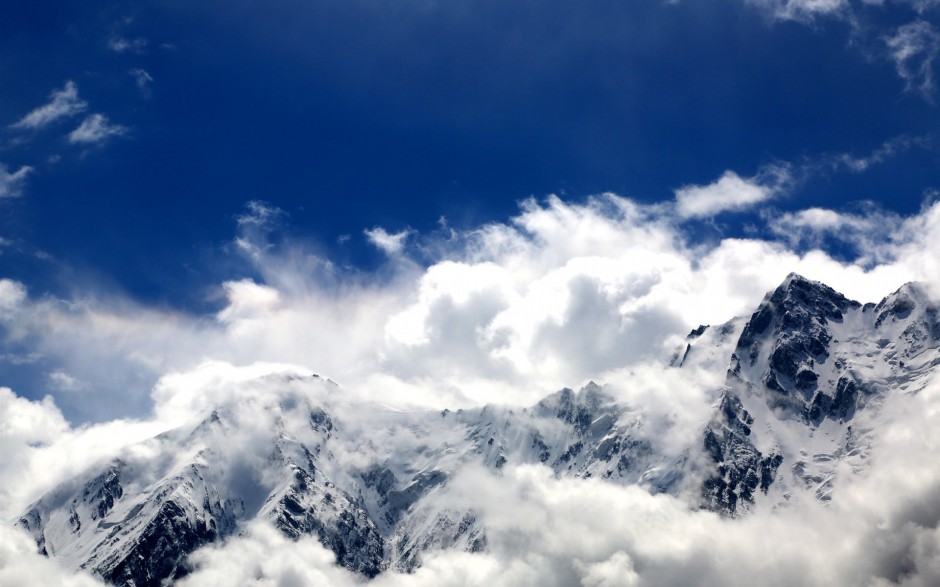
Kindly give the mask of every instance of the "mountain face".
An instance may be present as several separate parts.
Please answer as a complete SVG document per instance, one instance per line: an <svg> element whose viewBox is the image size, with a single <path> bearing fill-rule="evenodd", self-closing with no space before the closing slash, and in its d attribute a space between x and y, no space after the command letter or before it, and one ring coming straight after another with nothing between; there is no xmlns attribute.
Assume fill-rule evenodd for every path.
<svg viewBox="0 0 940 587"><path fill-rule="evenodd" d="M221 406L184 427L162 434L43 496L16 523L34 536L39 551L74 569L86 569L117 585L161 585L191 571L186 557L197 548L238 534L248 521L265 520L290 538L313 536L335 553L338 564L370 578L388 570L409 572L420 566L422 554L435 549L487 550L486 520L476 510L448 497L449 482L467 468L481 467L497 473L509 464L541 463L559 476L603 479L613 483L638 485L653 493L690 494L699 506L735 517L754 509L784 507L798 499L830 499L839 466L864 471L881 401L893 393L916 393L940 362L938 307L918 285L908 284L876 305L853 302L824 285L791 274L748 318L694 330L672 364L674 369L719 368L728 372L713 414L696 443L679 451L665 449L650 432L642 407L625 405L593 382L577 392L565 389L525 408L490 406L469 410L404 412L381 406L344 403L342 389L327 380L286 377L265 382L284 391L275 395L255 394Z"/></svg>

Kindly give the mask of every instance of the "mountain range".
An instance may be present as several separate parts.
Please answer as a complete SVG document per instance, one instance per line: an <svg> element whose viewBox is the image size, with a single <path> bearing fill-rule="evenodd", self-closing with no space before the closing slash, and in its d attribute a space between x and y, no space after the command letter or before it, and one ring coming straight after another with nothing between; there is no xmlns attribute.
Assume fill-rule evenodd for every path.
<svg viewBox="0 0 940 587"><path fill-rule="evenodd" d="M710 510L730 518L791 507L803 500L835 500L840 477L865 471L879 427L880 407L889 396L918 393L940 366L940 305L919 284L909 283L876 304L854 302L825 285L793 274L766 296L751 316L693 330L664 368L692 378L703 370L720 374L711 417L684 447L662 442L645 407L624 401L615 390L591 382L579 390L563 389L530 406L489 405L472 409L407 411L382 404L353 401L341 386L319 376L268 375L260 393L243 393L181 426L131 448L41 497L15 522L34 537L39 551L71 569L84 569L115 585L157 586L192 572L187 556L198 548L239 535L251 521L265 520L289 538L312 536L334 553L338 564L369 579L385 572L410 572L421 566L423 554L438 549L487 550L487 520L480 512L449 496L450 480L477 466L497 474L508 465L541 464L560 477L593 478L679 497L692 507Z"/></svg>

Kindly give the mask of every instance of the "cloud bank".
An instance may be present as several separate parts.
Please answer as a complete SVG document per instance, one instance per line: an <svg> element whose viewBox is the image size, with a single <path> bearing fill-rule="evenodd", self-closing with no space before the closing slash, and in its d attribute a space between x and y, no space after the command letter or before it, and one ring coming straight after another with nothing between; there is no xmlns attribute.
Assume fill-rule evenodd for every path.
<svg viewBox="0 0 940 587"><path fill-rule="evenodd" d="M339 381L352 401L379 402L400 409L462 407L491 402L525 406L560 388L595 380L623 391L624 399L647 410L652 421L675 421L676 447L688 443L709 415L721 378L691 383L664 376L661 366L692 327L746 314L792 270L822 281L860 301L877 301L906 281L919 280L940 293L940 202L910 216L853 214L819 208L765 217L765 237L694 241L687 228L696 217L679 211L690 196L680 190L672 204L648 206L610 193L571 203L555 197L525 200L514 218L469 229L402 236L371 230L395 255L375 273L345 272L301 242L277 232L290 218L271 205L253 201L239 217L231 248L252 272L220 283L223 306L213 315L198 316L143 305L110 292L90 291L67 301L31 293L17 280L0 279L0 318L6 346L35 354L46 385L23 398L21 390L0 389L2 411L0 517L13 521L36 496L134 443L173 426L266 373L319 373ZM732 520L692 509L682 500L592 480L556 479L540 467L510 467L498 476L478 470L452 480L447 497L454 505L484 512L491 548L483 554L445 552L429 555L416 574L379 576L376 585L683 585L750 585L757 579L775 585L932 585L940 574L940 473L926 466L940 448L936 427L940 398L936 379L922 393L886 405L888 418L866 475L846 475L829 505L802 502L799 507ZM194 554L198 569L184 584L361 584L313 539L291 542L263 526L251 526L244 535ZM89 577L64 576L54 563L29 554L28 540L11 530L0 548L4 581L93 584ZM850 239L858 254L848 261L826 252L831 237ZM698 210L735 209L742 199L714 200L710 194ZM712 185L755 182L726 174Z"/></svg>
<svg viewBox="0 0 940 587"><path fill-rule="evenodd" d="M766 217L765 238L726 238L701 244L690 240L685 218L668 206L645 206L610 193L575 204L552 197L522 202L519 215L504 223L492 223L468 230L389 238L395 257L375 273L345 272L298 240L277 236L277 227L288 220L279 210L255 201L240 218L232 249L254 273L219 284L223 306L215 315L197 316L145 306L110 292L88 291L69 301L33 296L17 281L4 280L3 326L9 353L39 353L47 381L76 381L84 385L61 385L55 401L73 418L97 419L149 413L148 389L167 371L189 369L210 358L241 364L263 361L301 364L351 387L377 389L387 398L422 405L459 407L483 402L528 403L564 386L575 386L673 353L677 339L702 322L716 324L752 311L762 296L792 271L823 281L859 301L877 301L907 281L924 281L940 292L940 263L934 242L940 242L940 203L908 218L874 211L864 215L817 208ZM834 242L853 256L827 254ZM679 191L675 208L690 200Z"/></svg>

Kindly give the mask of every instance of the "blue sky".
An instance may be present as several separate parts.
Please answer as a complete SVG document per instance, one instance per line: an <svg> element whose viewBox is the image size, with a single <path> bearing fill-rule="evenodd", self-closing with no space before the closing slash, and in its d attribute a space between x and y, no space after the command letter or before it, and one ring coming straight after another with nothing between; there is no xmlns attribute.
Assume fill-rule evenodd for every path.
<svg viewBox="0 0 940 587"><path fill-rule="evenodd" d="M940 2L931 0L565 1L551 0L350 0L81 2L47 5L15 0L4 5L0 31L0 273L28 303L104 309L133 308L212 323L235 302L223 284L250 281L286 294L291 280L272 277L272 262L341 288L352 282L398 282L409 274L396 256L405 251L410 271L420 271L456 255L453 235L471 235L525 214L527 198L549 210L548 195L591 211L590 196L610 191L641 206L689 249L743 237L803 254L816 247L840 262L869 271L887 259L871 247L898 240L892 231L933 204L940 189ZM90 418L68 389L67 353L36 342L54 331L17 316L7 319L1 382L32 398L52 393L72 418ZM136 385L146 391L170 361L142 376L88 383L93 387ZM657 206L675 206L667 221L653 212Z"/></svg>

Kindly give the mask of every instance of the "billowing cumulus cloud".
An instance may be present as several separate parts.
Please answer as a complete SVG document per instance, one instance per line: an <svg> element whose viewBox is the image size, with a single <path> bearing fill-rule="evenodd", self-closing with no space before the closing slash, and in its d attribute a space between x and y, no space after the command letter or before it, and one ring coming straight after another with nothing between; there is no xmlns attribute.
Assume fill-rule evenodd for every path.
<svg viewBox="0 0 940 587"><path fill-rule="evenodd" d="M284 215L272 207L254 202L239 220L234 249L256 268L257 275L220 284L225 306L214 316L195 317L153 308L104 292L90 292L68 303L29 295L19 282L3 281L6 336L49 360L46 373L60 373L83 385L57 398L67 413L97 418L116 416L122 403L135 415L148 412L150 386L168 370L192 368L205 360L216 359L242 364L264 361L300 364L349 386L382 389L386 395L424 405L463 405L489 401L513 403L535 401L548 392L671 355L678 338L701 323L720 323L753 310L760 298L793 270L825 282L855 299L875 302L908 280L940 283L940 265L933 242L940 237L940 204L912 217L868 217L815 208L770 219L770 229L781 234L778 240L729 238L707 245L690 245L677 218L661 207L646 207L609 193L576 205L554 198L527 201L514 219L454 234L414 236L414 245L403 245L393 266L376 280L361 274L346 275L302 244L270 236ZM858 252L854 261L837 260L823 251L829 238L848 239ZM432 250L437 259L423 261Z"/></svg>
<svg viewBox="0 0 940 587"><path fill-rule="evenodd" d="M3 538L0 542L0 585L55 585L63 587L105 587L104 583L85 573L71 573L60 567L55 561L39 555L35 551L35 542L26 534L18 530L4 528Z"/></svg>

